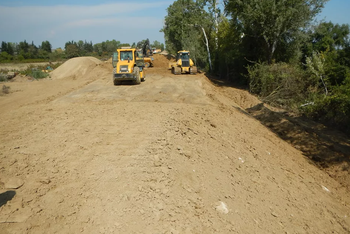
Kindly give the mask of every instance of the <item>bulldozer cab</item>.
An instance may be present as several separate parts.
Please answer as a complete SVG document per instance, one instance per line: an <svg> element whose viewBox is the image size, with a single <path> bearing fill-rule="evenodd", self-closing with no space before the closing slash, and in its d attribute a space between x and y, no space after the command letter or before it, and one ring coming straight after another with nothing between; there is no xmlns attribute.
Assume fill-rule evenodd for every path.
<svg viewBox="0 0 350 234"><path fill-rule="evenodd" d="M112 56L112 63L113 67L117 67L116 66L119 60L118 53L119 52L114 52Z"/></svg>
<svg viewBox="0 0 350 234"><path fill-rule="evenodd" d="M189 60L189 52L181 52L177 55L179 56L178 59L187 60Z"/></svg>
<svg viewBox="0 0 350 234"><path fill-rule="evenodd" d="M133 51L120 51L120 59L121 61L125 61L127 60L129 61L133 61L133 56L134 58L133 53Z"/></svg>
<svg viewBox="0 0 350 234"><path fill-rule="evenodd" d="M136 65L141 68L142 71L143 67L145 67L144 57L143 56L142 52L138 51L135 52L136 56Z"/></svg>
<svg viewBox="0 0 350 234"><path fill-rule="evenodd" d="M137 58L143 59L144 57L141 51L136 51Z"/></svg>
<svg viewBox="0 0 350 234"><path fill-rule="evenodd" d="M181 58L181 66L184 67L190 67L190 61L189 52L187 51L180 51L178 52L178 56L177 60L179 61Z"/></svg>
<svg viewBox="0 0 350 234"><path fill-rule="evenodd" d="M125 70L131 71L132 70L131 68L135 66L136 63L135 58L135 49L118 49L116 53L115 51L112 56L112 64L114 68L118 68L119 71L122 66L124 70L126 66L127 67L129 68Z"/></svg>
<svg viewBox="0 0 350 234"><path fill-rule="evenodd" d="M116 53L115 51L112 56L112 61L113 67L117 67L119 62L120 66L122 64L126 65L127 64L140 67L140 68L145 66L143 54L139 51L129 48L131 49L118 49Z"/></svg>
<svg viewBox="0 0 350 234"><path fill-rule="evenodd" d="M131 63L138 63L139 57L137 53L139 53L133 49L118 49L116 53L115 51L112 56L112 61L113 67L116 67L118 62L124 61L126 61L121 63L124 63L126 62Z"/></svg>

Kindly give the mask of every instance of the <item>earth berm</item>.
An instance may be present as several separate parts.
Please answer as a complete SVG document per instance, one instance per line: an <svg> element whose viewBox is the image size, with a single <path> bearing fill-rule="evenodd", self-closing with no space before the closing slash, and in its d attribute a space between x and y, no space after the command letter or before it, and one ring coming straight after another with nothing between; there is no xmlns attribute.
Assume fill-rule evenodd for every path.
<svg viewBox="0 0 350 234"><path fill-rule="evenodd" d="M71 59L51 73L51 78L38 81L14 81L9 84L11 93L0 96L1 117L0 128L0 233L236 233L350 233L349 188L345 181L347 170L337 178L307 158L302 148L298 149L293 142L267 126L254 107L263 105L256 98L243 91L228 87L214 85L204 74L174 76L167 69L167 57L156 55L154 67L148 68L146 81L139 85L125 84L118 86L112 85L112 64L89 57Z"/></svg>

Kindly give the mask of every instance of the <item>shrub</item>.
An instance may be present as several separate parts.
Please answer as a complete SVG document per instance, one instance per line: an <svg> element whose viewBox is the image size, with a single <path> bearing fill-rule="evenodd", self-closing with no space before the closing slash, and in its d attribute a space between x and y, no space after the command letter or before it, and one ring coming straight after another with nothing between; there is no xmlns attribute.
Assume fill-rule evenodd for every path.
<svg viewBox="0 0 350 234"><path fill-rule="evenodd" d="M248 75L250 92L254 93L260 96L264 101L269 103L275 105L286 108L291 107L296 103L303 102L307 96L305 94L310 82L305 71L304 71L295 65L283 63L277 63L272 65L264 64L257 64L248 67Z"/></svg>
<svg viewBox="0 0 350 234"><path fill-rule="evenodd" d="M31 74L32 77L36 79L40 79L45 78L48 76L49 76L49 74L41 71L41 70L36 69L32 69Z"/></svg>
<svg viewBox="0 0 350 234"><path fill-rule="evenodd" d="M330 95L326 96L322 95L315 95L313 98L313 105L309 105L301 108L302 112L307 116L333 126L337 127L345 132L350 133L350 76L345 80L343 85L339 86L332 87L332 91Z"/></svg>
<svg viewBox="0 0 350 234"><path fill-rule="evenodd" d="M4 82L8 80L7 78L7 74L3 73L0 73L0 82Z"/></svg>
<svg viewBox="0 0 350 234"><path fill-rule="evenodd" d="M23 75L29 76L34 78L35 79L40 79L45 78L50 75L49 74L45 72L41 71L46 69L46 66L41 66L37 67L32 65L27 68L27 69L20 72Z"/></svg>

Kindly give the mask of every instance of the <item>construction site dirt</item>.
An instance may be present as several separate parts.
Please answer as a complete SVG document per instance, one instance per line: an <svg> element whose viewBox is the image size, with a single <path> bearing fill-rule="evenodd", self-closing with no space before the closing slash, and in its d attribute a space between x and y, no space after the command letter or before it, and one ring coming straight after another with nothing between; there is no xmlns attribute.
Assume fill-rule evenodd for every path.
<svg viewBox="0 0 350 234"><path fill-rule="evenodd" d="M17 76L12 82L4 83L11 92L0 96L0 233L220 233L350 233L350 187L348 159L350 152L350 142L347 137L337 132L327 138L321 126L287 114L264 104L246 91L227 86L210 79L204 73L177 75L171 74L166 56L154 54L154 67L146 68L146 80L139 85L125 84L114 86L112 76L113 68L110 61L103 62L93 57L74 58L67 61L51 73L48 79L26 81Z"/></svg>

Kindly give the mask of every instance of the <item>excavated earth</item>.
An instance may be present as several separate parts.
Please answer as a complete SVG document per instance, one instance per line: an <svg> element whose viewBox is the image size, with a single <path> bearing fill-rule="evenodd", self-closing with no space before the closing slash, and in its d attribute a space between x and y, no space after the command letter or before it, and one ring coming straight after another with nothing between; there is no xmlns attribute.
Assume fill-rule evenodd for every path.
<svg viewBox="0 0 350 234"><path fill-rule="evenodd" d="M51 78L38 81L16 80L1 85L9 86L10 93L0 95L0 233L213 233L350 233L350 213L349 176L347 160L350 152L349 141L340 134L327 132L324 128L266 106L247 92L226 86L201 74L173 76L167 68L168 60L164 55L155 55L154 67L148 68L146 81L137 86L127 83L117 86L112 85L112 64L88 57L70 59L50 74Z"/></svg>

